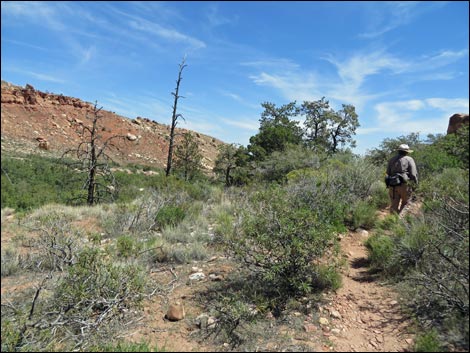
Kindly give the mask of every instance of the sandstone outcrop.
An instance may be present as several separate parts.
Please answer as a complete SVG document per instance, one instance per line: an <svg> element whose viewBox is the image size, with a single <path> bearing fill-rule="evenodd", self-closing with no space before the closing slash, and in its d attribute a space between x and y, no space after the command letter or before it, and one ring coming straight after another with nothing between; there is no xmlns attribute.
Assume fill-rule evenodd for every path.
<svg viewBox="0 0 470 353"><path fill-rule="evenodd" d="M2 81L1 86L1 103L2 151L22 151L26 153L46 153L50 155L59 157L63 152L80 143L84 128L91 125L94 104L73 97L41 91L29 84L23 87ZM112 142L117 148L109 151L110 157L116 162L123 164L131 163L161 168L165 168L167 160L170 126L141 116L134 119L121 116L113 112L102 109L99 113L103 116L99 123L99 133L103 140L111 136L123 136L125 139L117 139ZM210 136L195 132L194 135L203 156L203 164L209 172L212 168L218 152L218 148L223 142ZM190 130L177 128L177 144L181 134ZM170 111L167 116L161 118L169 121Z"/></svg>
<svg viewBox="0 0 470 353"><path fill-rule="evenodd" d="M469 114L460 113L456 113L449 118L449 123L447 131L447 134L455 133L456 131L466 124L467 126L469 123Z"/></svg>

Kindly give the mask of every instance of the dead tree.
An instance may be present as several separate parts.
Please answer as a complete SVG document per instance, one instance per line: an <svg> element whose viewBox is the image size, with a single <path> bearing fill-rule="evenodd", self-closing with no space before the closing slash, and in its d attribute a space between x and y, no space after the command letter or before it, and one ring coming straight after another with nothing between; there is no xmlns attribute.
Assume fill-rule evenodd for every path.
<svg viewBox="0 0 470 353"><path fill-rule="evenodd" d="M98 109L95 102L92 117L86 116L91 122L90 126L80 122L77 131L82 138L82 140L77 147L65 151L62 156L63 159L68 155L72 157L73 161L64 163L69 167L86 174L86 179L82 187L86 192L86 197L81 195L71 201L75 201L86 198L86 203L90 206L100 202L113 200L117 189L117 183L110 169L109 165L112 160L106 151L111 148L119 148L112 142L117 139L125 139L125 136L119 135L114 135L105 139L98 133L101 129L99 122L104 117L100 113L102 107Z"/></svg>
<svg viewBox="0 0 470 353"><path fill-rule="evenodd" d="M174 145L175 134L175 130L177 123L178 118L184 119L182 115L177 113L177 103L179 98L185 98L179 95L179 89L180 83L182 79L181 75L183 70L187 65L185 65L185 58L183 58L182 62L179 66L178 78L176 82L176 87L175 92L170 93L174 96L174 102L173 106L172 119L170 134L170 138L168 155L166 171L166 176L169 176L172 166L172 157Z"/></svg>

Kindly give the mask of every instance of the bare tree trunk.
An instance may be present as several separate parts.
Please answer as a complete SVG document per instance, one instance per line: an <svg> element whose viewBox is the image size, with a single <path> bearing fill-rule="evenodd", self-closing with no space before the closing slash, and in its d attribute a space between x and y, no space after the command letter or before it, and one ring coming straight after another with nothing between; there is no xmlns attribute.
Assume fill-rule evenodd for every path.
<svg viewBox="0 0 470 353"><path fill-rule="evenodd" d="M77 132L81 137L81 141L77 147L68 150L63 153L63 158L69 154L75 155L77 162L65 162L70 168L82 171L86 174L86 180L83 186L83 190L86 190L86 194L81 194L70 201L86 200L87 205L91 206L107 199L113 199L116 188L116 181L109 167L109 161L112 161L110 157L106 152L107 148L118 147L111 142L115 139L121 139L125 141L125 136L117 135L113 135L105 139L99 134L100 130L99 121L104 116L99 114L102 108L97 109L97 101L93 109L93 116L89 117L87 113L87 119L91 119L91 125L81 123Z"/></svg>
<svg viewBox="0 0 470 353"><path fill-rule="evenodd" d="M174 97L174 101L172 117L172 121L170 133L170 139L168 155L166 171L166 176L169 176L171 170L172 164L172 157L174 144L175 130L177 123L178 118L181 117L182 119L182 115L176 113L177 109L177 102L180 97L185 98L178 95L180 83L182 78L181 76L183 69L188 65L185 65L185 58L183 58L182 62L179 66L178 78L176 82L177 83L176 87L175 92L171 92Z"/></svg>
<svg viewBox="0 0 470 353"><path fill-rule="evenodd" d="M96 171L97 162L96 147L95 143L97 130L96 127L98 119L98 114L101 108L97 110L97 106L95 103L94 110L94 115L93 124L90 133L90 161L89 159L90 164L88 177L89 179L87 199L87 203L90 207L94 204L95 200L95 193L96 175L97 169Z"/></svg>

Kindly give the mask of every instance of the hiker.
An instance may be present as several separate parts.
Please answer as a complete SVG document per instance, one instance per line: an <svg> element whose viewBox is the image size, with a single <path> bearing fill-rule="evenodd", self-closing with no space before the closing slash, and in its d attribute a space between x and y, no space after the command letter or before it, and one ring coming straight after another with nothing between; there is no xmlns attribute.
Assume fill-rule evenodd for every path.
<svg viewBox="0 0 470 353"><path fill-rule="evenodd" d="M401 144L398 148L398 154L389 160L386 173L386 184L389 189L389 194L391 202L390 212L398 214L406 207L411 195L411 188L409 184L410 180L418 184L418 176L417 169L414 159L407 154L413 152L407 144Z"/></svg>

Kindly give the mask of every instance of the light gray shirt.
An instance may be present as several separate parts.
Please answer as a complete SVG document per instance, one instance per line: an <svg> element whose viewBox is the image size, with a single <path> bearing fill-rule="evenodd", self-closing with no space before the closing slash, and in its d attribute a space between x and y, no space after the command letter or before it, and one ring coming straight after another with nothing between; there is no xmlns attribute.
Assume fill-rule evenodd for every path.
<svg viewBox="0 0 470 353"><path fill-rule="evenodd" d="M405 182L409 180L413 180L418 184L418 175L417 168L415 162L411 156L405 155L397 155L390 159L388 163L387 170L387 175L392 176L390 175L398 174L402 177Z"/></svg>

